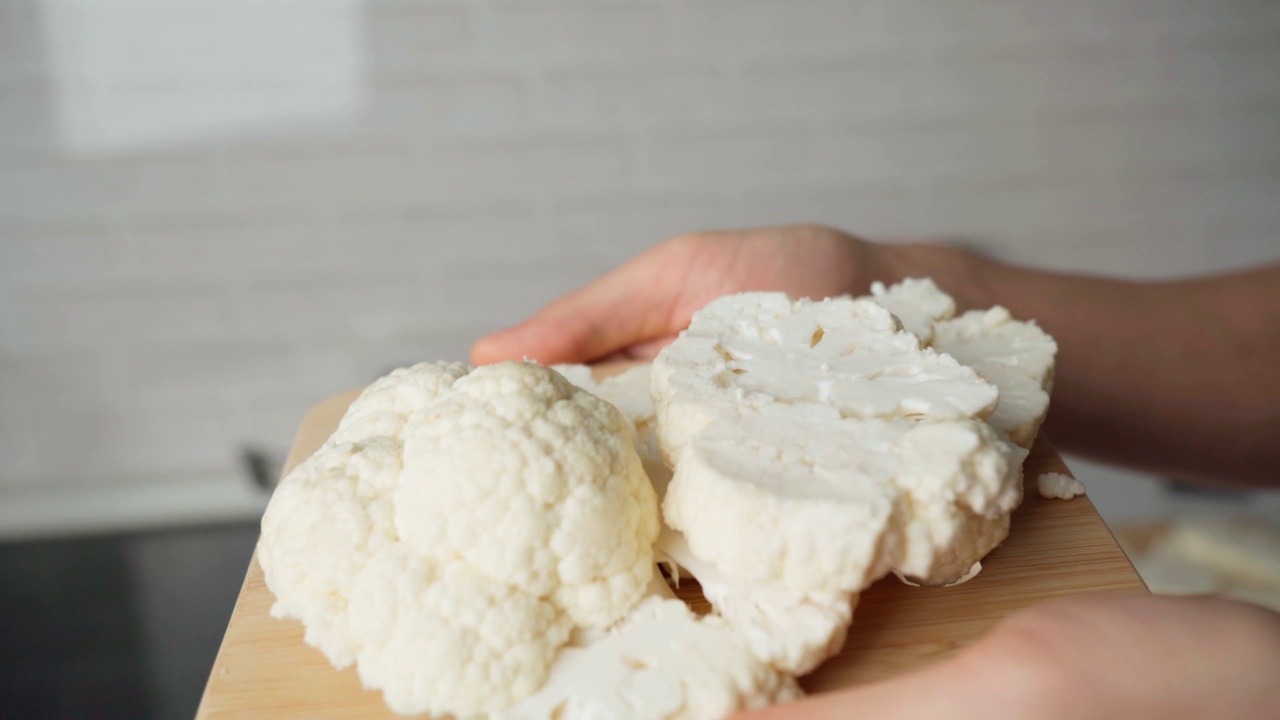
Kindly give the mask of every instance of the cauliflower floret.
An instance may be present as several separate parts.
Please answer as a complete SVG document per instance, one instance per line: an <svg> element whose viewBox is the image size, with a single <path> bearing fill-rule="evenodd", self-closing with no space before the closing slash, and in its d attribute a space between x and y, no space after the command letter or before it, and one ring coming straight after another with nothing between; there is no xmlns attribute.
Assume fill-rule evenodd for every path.
<svg viewBox="0 0 1280 720"><path fill-rule="evenodd" d="M670 472L660 451L656 433L656 413L650 393L651 365L645 364L637 365L597 382L592 368L585 365L564 364L552 366L575 385L605 400L619 409L632 426L637 452L660 500L670 479Z"/></svg>
<svg viewBox="0 0 1280 720"><path fill-rule="evenodd" d="M921 342L927 345L932 341L935 323L951 318L956 310L956 304L951 296L941 291L930 278L914 279L910 278L887 288L881 282L874 282L871 286L871 294L875 301L887 309L899 319L904 329L920 338Z"/></svg>
<svg viewBox="0 0 1280 720"><path fill-rule="evenodd" d="M933 347L974 368L1000 390L999 402L987 421L996 429L1006 433L1020 446L1030 447L1047 412L1057 349L1056 341L1034 323L1014 320L1005 308L998 306L985 311L970 311L956 318L937 323L934 328Z"/></svg>
<svg viewBox="0 0 1280 720"><path fill-rule="evenodd" d="M543 689L496 716L497 720L549 720L553 718L626 718L630 720L704 720L724 717L735 712L795 698L801 694L792 677L773 668L750 653L737 633L719 617L696 617L682 601L649 596L616 628L585 647L564 647Z"/></svg>
<svg viewBox="0 0 1280 720"><path fill-rule="evenodd" d="M718 613L742 638L753 655L776 668L797 675L807 673L840 651L843 646L858 596L844 593L798 593L777 587L753 584L729 577L691 551L682 534L665 526L656 545L658 552L697 579L704 595Z"/></svg>
<svg viewBox="0 0 1280 720"><path fill-rule="evenodd" d="M402 441L402 428L411 413L428 405L451 387L454 382L471 371L471 366L458 362L424 362L410 367L397 369L371 383L350 406L330 439L330 443L353 442L380 435Z"/></svg>
<svg viewBox="0 0 1280 720"><path fill-rule="evenodd" d="M1037 477L1037 489L1040 496L1049 499L1059 499L1068 500L1085 494L1086 490L1085 486L1077 479L1068 475L1054 472L1044 472Z"/></svg>
<svg viewBox="0 0 1280 720"><path fill-rule="evenodd" d="M659 528L656 499L635 452L623 418L611 405L575 387L554 371L532 364L507 363L482 367L456 382L449 395L416 414L406 427L404 471L395 496L395 524L401 539L419 552L446 563L461 559L488 577L536 596L550 596L577 625L604 627L618 620L640 599L653 571L653 543Z"/></svg>
<svg viewBox="0 0 1280 720"><path fill-rule="evenodd" d="M567 642L573 624L551 603L485 577L463 563L439 565L399 544L378 554L361 572L351 593L350 632L359 644L358 672L366 687L382 689L388 706L398 714L467 715L499 710L534 692L542 685L559 648Z"/></svg>
<svg viewBox="0 0 1280 720"><path fill-rule="evenodd" d="M674 466L683 446L710 424L770 404L819 404L835 408L841 416L860 418L923 418L937 420L987 416L998 402L996 388L953 358L921 346L919 338L902 330L891 312L869 299L834 298L819 302L793 300L780 293L748 293L720 298L695 314L689 328L654 360L651 389L657 405L659 438L664 455Z"/></svg>
<svg viewBox="0 0 1280 720"><path fill-rule="evenodd" d="M306 642L320 649L337 668L353 663L356 647L346 624L348 599L355 577L374 554L396 542L390 497L401 468L400 446L388 438L371 438L361 443L328 444L298 467L278 486L264 515L257 555L267 583L277 597L270 613L275 617L292 617L304 622Z"/></svg>
<svg viewBox="0 0 1280 720"><path fill-rule="evenodd" d="M268 585L278 598L273 613L303 620L307 642L320 648L338 668L354 662L365 684L382 690L389 705L398 712L471 715L504 707L538 689L563 644L623 618L643 596L654 573L652 544L659 524L656 498L643 472L624 419L611 405L575 388L553 371L531 364L509 363L471 371L462 364L421 364L380 379L356 401L338 433L282 482L265 517L258 552Z"/></svg>

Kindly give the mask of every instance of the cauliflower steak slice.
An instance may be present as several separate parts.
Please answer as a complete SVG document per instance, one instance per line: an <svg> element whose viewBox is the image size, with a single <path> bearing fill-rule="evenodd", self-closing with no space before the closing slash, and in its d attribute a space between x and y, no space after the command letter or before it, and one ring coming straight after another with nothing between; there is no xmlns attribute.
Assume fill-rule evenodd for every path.
<svg viewBox="0 0 1280 720"><path fill-rule="evenodd" d="M794 301L781 294L752 293L720 299L695 315L689 329L655 359L652 385L663 451L675 471L662 506L666 522L684 534L692 552L735 581L771 585L798 593L857 593L891 570L932 585L956 581L1007 534L1007 516L1021 499L1021 461L1026 454L982 422L999 401L996 388L952 357L921 346L918 337L902 330L896 317L874 300L839 298L818 302ZM931 312L946 315L946 303Z"/></svg>
<svg viewBox="0 0 1280 720"><path fill-rule="evenodd" d="M896 317L871 299L834 298L818 302L791 299L780 293L746 293L720 298L694 314L690 326L654 360L651 389L657 408L659 443L668 463L676 466L682 448L704 428L727 417L753 412L765 404L817 404L832 407L843 417L953 419L987 416L995 406L999 395L995 387L951 357L921 346L918 337L902 331Z"/></svg>
<svg viewBox="0 0 1280 720"><path fill-rule="evenodd" d="M999 389L999 402L987 421L995 428L1006 433L1020 446L1031 447L1048 410L1057 343L1034 323L1015 320L1005 308L997 306L988 310L967 312L958 317L937 323L934 327L933 347L974 368Z"/></svg>

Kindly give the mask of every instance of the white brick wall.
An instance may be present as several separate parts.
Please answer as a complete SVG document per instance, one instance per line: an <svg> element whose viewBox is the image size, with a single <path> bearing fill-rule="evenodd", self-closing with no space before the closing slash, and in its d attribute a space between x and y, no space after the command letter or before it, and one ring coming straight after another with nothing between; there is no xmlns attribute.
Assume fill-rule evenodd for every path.
<svg viewBox="0 0 1280 720"><path fill-rule="evenodd" d="M1280 8L1263 0L1115 0L946 3L942 0L436 0L157 4L138 0L91 6L66 0L0 0L0 458L0 536L254 513L262 499L245 488L237 452L245 444L283 450L304 408L321 397L418 358L462 357L477 334L517 319L665 236L693 229L795 221L821 221L878 237L960 236L1020 262L1085 271L1156 277L1233 266L1280 257Z"/></svg>

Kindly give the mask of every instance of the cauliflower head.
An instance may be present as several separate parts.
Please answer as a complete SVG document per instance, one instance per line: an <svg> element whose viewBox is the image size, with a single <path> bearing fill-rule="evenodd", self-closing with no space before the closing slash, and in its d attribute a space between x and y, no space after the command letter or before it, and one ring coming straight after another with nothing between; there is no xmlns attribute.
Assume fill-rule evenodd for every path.
<svg viewBox="0 0 1280 720"><path fill-rule="evenodd" d="M354 663L365 686L380 689L395 712L471 716L508 706L539 688L576 630L604 627L621 619L640 601L653 574L653 543L659 523L656 499L639 463L626 422L614 407L573 386L552 370L522 362L474 369L454 362L401 369L371 385L352 405L333 437L281 482L264 516L258 556L276 600L272 614L302 620L307 642L319 648L337 668Z"/></svg>

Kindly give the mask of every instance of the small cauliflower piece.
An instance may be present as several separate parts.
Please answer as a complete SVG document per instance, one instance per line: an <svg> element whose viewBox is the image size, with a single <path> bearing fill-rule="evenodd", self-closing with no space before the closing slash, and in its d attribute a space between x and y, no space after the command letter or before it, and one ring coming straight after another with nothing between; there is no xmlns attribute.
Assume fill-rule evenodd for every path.
<svg viewBox="0 0 1280 720"><path fill-rule="evenodd" d="M402 440L402 430L410 413L427 406L451 387L454 382L471 371L471 366L457 362L423 362L410 367L397 369L373 382L352 402L329 441L333 443L354 442L378 436Z"/></svg>
<svg viewBox="0 0 1280 720"><path fill-rule="evenodd" d="M781 293L746 293L719 298L695 314L688 329L653 361L651 390L657 408L659 441L668 462L674 465L684 445L710 424L772 403L830 405L844 418L921 418L938 420L987 416L998 402L997 388L949 356L921 346L919 338L901 330L896 317L871 299L832 298L820 302L794 300Z"/></svg>
<svg viewBox="0 0 1280 720"><path fill-rule="evenodd" d="M270 612L276 618L290 617L304 622L306 642L320 649L336 668L346 667L354 661L357 646L347 627L348 599L356 577L373 555L396 542L390 498L401 468L400 445L387 438L374 438L361 443L329 444L298 466L277 488L264 515L257 556L267 583L277 598Z"/></svg>
<svg viewBox="0 0 1280 720"><path fill-rule="evenodd" d="M1037 488L1040 496L1049 499L1059 499L1068 500L1085 494L1086 490L1084 485L1073 477L1064 474L1053 472L1044 472L1037 477Z"/></svg>
<svg viewBox="0 0 1280 720"><path fill-rule="evenodd" d="M1048 410L1057 346L1055 341L1034 323L1015 320L1005 308L999 306L983 311L970 311L956 318L937 323L934 327L933 347L972 367L999 389L999 401L988 421L996 429L1006 433L1020 446L1031 447Z"/></svg>
<svg viewBox="0 0 1280 720"><path fill-rule="evenodd" d="M573 624L554 604L483 576L462 562L439 565L400 544L378 554L361 572L351 593L350 632L359 644L358 670L365 687L381 689L387 704L395 713L469 716L499 710L533 693L543 684L559 648L567 642Z"/></svg>
<svg viewBox="0 0 1280 720"><path fill-rule="evenodd" d="M752 654L772 666L795 675L803 675L838 653L843 646L858 597L843 593L798 593L774 586L756 585L727 576L691 551L682 534L665 526L656 545L658 552L697 579L704 595L718 613L741 637Z"/></svg>
<svg viewBox="0 0 1280 720"><path fill-rule="evenodd" d="M939 289L931 279L909 278L887 288L882 282L874 282L871 286L872 298L899 319L904 329L920 338L921 342L927 345L933 340L934 325L940 321L950 319L956 311L956 305L952 297Z"/></svg>
<svg viewBox="0 0 1280 720"><path fill-rule="evenodd" d="M395 497L395 525L400 538L412 548L443 563L462 560L486 576L538 597L551 597L576 625L604 627L620 619L641 597L653 571L653 545L659 526L655 495L637 457L624 419L613 406L574 386L553 370L532 364L508 363L481 367L454 383L450 393L414 416L405 429L404 469Z"/></svg>
<svg viewBox="0 0 1280 720"><path fill-rule="evenodd" d="M952 585L972 577L971 569L1008 536L1010 514L1022 502L1022 463L1028 451L1013 444L983 422L967 421L950 423L919 424L903 436L898 448L900 468L895 484L905 492L905 527L901 528L901 554L894 566L894 571L924 585Z"/></svg>
<svg viewBox="0 0 1280 720"><path fill-rule="evenodd" d="M539 691L495 716L495 720L578 720L612 718L635 720L706 720L799 697L801 693L793 678L753 656L735 631L722 619L712 616L697 618L682 601L652 595L635 608L620 625L587 646L563 648L547 681Z"/></svg>

